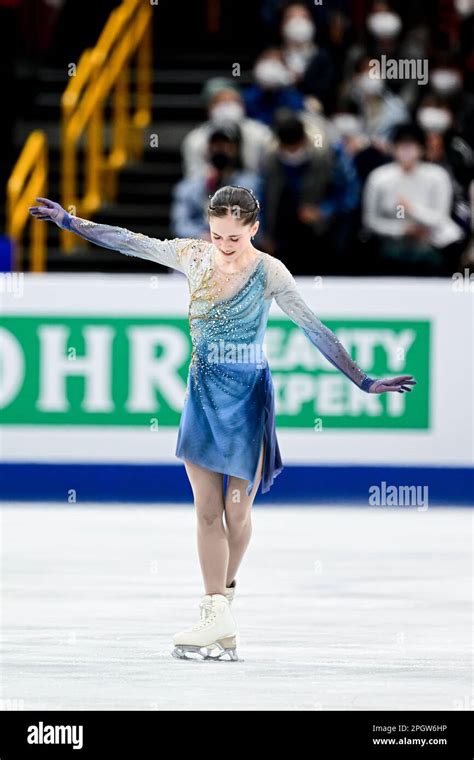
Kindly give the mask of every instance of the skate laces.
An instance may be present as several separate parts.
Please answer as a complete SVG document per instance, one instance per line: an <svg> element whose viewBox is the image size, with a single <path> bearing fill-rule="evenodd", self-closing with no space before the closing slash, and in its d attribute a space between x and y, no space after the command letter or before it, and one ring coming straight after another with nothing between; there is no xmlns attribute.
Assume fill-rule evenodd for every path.
<svg viewBox="0 0 474 760"><path fill-rule="evenodd" d="M211 599L201 601L199 605L201 612L201 620L196 625L192 626L192 630L199 630L207 626L214 621L216 617L216 613L213 605L213 601L211 597Z"/></svg>

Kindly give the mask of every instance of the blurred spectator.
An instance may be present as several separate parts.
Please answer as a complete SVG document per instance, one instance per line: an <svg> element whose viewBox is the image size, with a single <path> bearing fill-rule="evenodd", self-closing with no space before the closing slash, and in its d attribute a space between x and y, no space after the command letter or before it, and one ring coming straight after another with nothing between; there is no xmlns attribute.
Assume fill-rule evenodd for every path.
<svg viewBox="0 0 474 760"><path fill-rule="evenodd" d="M314 40L316 33L316 26L310 12L305 4L301 2L289 2L283 8L281 14L281 35L283 40L281 50L283 61L291 73L294 81L302 93L314 96L319 100L323 109L328 110L334 98L335 72L333 64L328 53L324 48L317 46Z"/></svg>
<svg viewBox="0 0 474 760"><path fill-rule="evenodd" d="M340 270L341 262L338 258L346 248L352 229L352 215L358 201L359 187L355 170L340 144L319 151L308 138L302 120L296 115L280 115L275 128L278 139L278 147L268 157L265 165L263 199L267 250L300 274L316 275Z"/></svg>
<svg viewBox="0 0 474 760"><path fill-rule="evenodd" d="M374 169L392 161L392 157L387 153L387 146L371 139L365 134L361 118L353 114L341 112L333 115L331 119L332 137L333 141L341 140L347 154L352 160L362 192L367 178ZM366 244L366 235L362 228L362 206L360 197L354 215L354 226L357 231L357 235L351 245L351 255L346 250L343 260L345 275L370 275L373 255L373 248Z"/></svg>
<svg viewBox="0 0 474 760"><path fill-rule="evenodd" d="M455 129L453 112L448 103L434 98L426 98L420 105L416 115L418 123L426 135L427 151L427 159L444 166L451 175L454 182L458 185L460 193L467 197L470 182L474 177L474 151L468 143L458 135Z"/></svg>
<svg viewBox="0 0 474 760"><path fill-rule="evenodd" d="M341 44L345 43L352 34L352 25L350 16L351 6L351 0L331 0L330 4L319 1L309 0L300 0L300 4L305 5L318 28L318 36L321 42L333 50L342 50ZM270 40L275 42L281 39L281 19L284 8L289 4L288 0L261 0L259 4L260 8L260 14L264 27L265 41Z"/></svg>
<svg viewBox="0 0 474 760"><path fill-rule="evenodd" d="M384 53L392 57L397 52L399 37L402 27L402 21L399 15L390 10L387 3L375 2L366 18L366 26L365 39L353 45L348 51L346 59L346 74L350 76L353 72L356 64L363 57L378 57Z"/></svg>
<svg viewBox="0 0 474 760"><path fill-rule="evenodd" d="M183 179L175 186L171 214L171 225L174 236L187 237L210 240L207 210L210 195L214 194L219 187L227 185L237 185L251 188L260 201L261 191L261 178L257 174L243 170L240 151L241 135L238 125L225 125L215 129L210 133L208 141L207 169L199 176ZM254 244L259 245L263 235L263 227L261 222Z"/></svg>
<svg viewBox="0 0 474 760"><path fill-rule="evenodd" d="M362 188L365 183L367 177L375 168L391 161L391 157L387 153L385 144L370 139L365 133L361 118L351 113L338 112L331 119L333 141L341 140L346 152L351 158L355 168Z"/></svg>
<svg viewBox="0 0 474 760"><path fill-rule="evenodd" d="M285 108L281 108L276 111L272 125L272 139L269 144L267 154L273 154L279 149L279 140L275 131L278 124L288 118L292 119L296 115L303 126L305 134L310 144L317 149L319 157L325 156L330 150L331 137L330 132L330 126L325 116L319 112L318 105L314 103L310 95L305 98L305 110L300 111L296 114L292 109Z"/></svg>
<svg viewBox="0 0 474 760"><path fill-rule="evenodd" d="M369 176L365 186L363 200L363 216L365 227L377 236L377 246L383 272L387 274L407 273L429 275L443 275L453 270L461 252L462 229L451 219L453 191L451 180L447 171L441 167L422 161L425 144L424 135L418 125L404 124L396 129L393 140L395 161L375 169Z"/></svg>
<svg viewBox="0 0 474 760"><path fill-rule="evenodd" d="M430 71L430 84L431 92L435 97L444 100L453 113L456 127L460 136L474 148L474 95L465 91L463 87L463 74L459 67L452 62L444 64L436 64Z"/></svg>
<svg viewBox="0 0 474 760"><path fill-rule="evenodd" d="M258 171L269 143L272 138L272 132L266 125L254 119L248 118L245 113L245 106L238 87L232 79L216 77L207 81L202 93L208 111L208 120L188 133L182 142L183 174L188 177L199 177L206 171L209 134L217 127L227 124L239 124L241 131L241 154L242 166L248 171L254 172Z"/></svg>
<svg viewBox="0 0 474 760"><path fill-rule="evenodd" d="M426 27L416 28L407 33L403 34L403 24L401 16L392 9L389 3L377 0L373 4L371 11L366 19L366 38L363 44L358 43L352 46L347 54L345 67L346 75L351 75L361 58L368 58L372 61L377 60L381 61L383 56L388 60L407 60L426 59L427 53L428 31ZM407 106L413 107L416 101L419 87L416 78L406 77L402 68L395 77L396 70L391 72L391 77L386 82L387 89L400 96Z"/></svg>
<svg viewBox="0 0 474 760"><path fill-rule="evenodd" d="M246 111L249 117L271 126L278 108L287 107L295 111L301 111L304 107L303 95L293 86L293 77L283 62L281 54L278 48L271 48L266 50L258 57L253 70L255 84L251 85L244 89L243 95L246 106Z"/></svg>
<svg viewBox="0 0 474 760"><path fill-rule="evenodd" d="M372 66L369 58L363 58L356 68L356 72L351 81L347 83L345 97L342 102L350 111L355 106L362 119L365 133L370 137L376 137L385 140L390 140L393 129L397 124L409 122L410 118L409 112L403 101L388 89L384 79L379 76Z"/></svg>
<svg viewBox="0 0 474 760"><path fill-rule="evenodd" d="M417 112L417 121L425 133L426 145L426 159L443 167L450 175L454 191L453 210L453 217L468 236L470 228L469 188L474 176L474 152L467 142L457 135L454 129L454 117L448 104L428 96L422 103Z"/></svg>

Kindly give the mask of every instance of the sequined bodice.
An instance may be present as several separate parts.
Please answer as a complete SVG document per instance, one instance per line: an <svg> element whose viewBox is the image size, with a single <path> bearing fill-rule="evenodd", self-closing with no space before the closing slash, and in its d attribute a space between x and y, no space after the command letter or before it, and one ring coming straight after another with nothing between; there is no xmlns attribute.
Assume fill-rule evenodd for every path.
<svg viewBox="0 0 474 760"><path fill-rule="evenodd" d="M193 345L192 362L200 361L203 365L211 357L219 356L222 363L233 361L236 355L246 356L250 362L252 356L258 357L258 362L263 362L263 351L262 346L269 306L264 301L266 278L264 259L266 254L259 252L255 260L237 272L228 275L218 268L215 261L215 250L211 245L209 249L195 256L189 263L188 274L190 292L189 313L190 332Z"/></svg>
<svg viewBox="0 0 474 760"><path fill-rule="evenodd" d="M238 270L233 272L226 272L218 266L216 251L215 247L211 245L209 251L209 261L208 270L210 277L209 282L209 286L212 290L212 299L215 303L228 300L240 290L257 268L259 263L263 258L265 254L261 252L256 253L252 260Z"/></svg>

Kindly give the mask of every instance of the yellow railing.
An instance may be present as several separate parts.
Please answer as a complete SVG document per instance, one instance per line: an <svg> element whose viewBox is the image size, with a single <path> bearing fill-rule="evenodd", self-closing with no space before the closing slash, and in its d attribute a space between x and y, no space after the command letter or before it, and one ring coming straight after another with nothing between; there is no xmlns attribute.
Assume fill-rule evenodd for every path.
<svg viewBox="0 0 474 760"><path fill-rule="evenodd" d="M104 200L116 200L118 172L129 159L140 159L143 151L142 130L151 123L152 11L150 3L142 0L124 0L123 4L112 12L95 47L84 52L80 59L75 76L71 77L62 98L62 158L61 191L62 205L73 214L87 216L93 214ZM80 140L85 133L86 138L84 144L85 155L83 193L79 198L78 179L78 151ZM112 115L110 133L110 149L107 154L104 147L105 108L111 95ZM61 246L66 252L78 244L78 237L64 230L61 233ZM136 55L136 98L132 113L130 80L131 64Z"/></svg>
<svg viewBox="0 0 474 760"><path fill-rule="evenodd" d="M23 267L23 246L22 242L24 229L30 220L31 226L29 268L33 271L40 272L45 270L47 227L46 222L32 219L27 207L37 204L35 200L37 196L47 197L48 155L46 134L40 130L35 130L29 136L18 160L7 183L7 220L6 231L14 245L14 271L20 271Z"/></svg>
<svg viewBox="0 0 474 760"><path fill-rule="evenodd" d="M93 214L105 199L112 200L116 199L118 170L130 159L139 159L143 151L142 131L151 123L152 12L151 5L147 0L123 0L122 4L112 12L94 48L84 52L77 67L76 75L72 77L62 96L62 125L61 190L62 205L73 214ZM30 267L33 271L44 271L46 259L47 224L31 217L28 210L38 196L47 196L48 157L46 135L37 129L28 138L7 184L7 232L15 245L15 269L22 267L23 251L22 240L25 227L31 220ZM103 147L105 122L104 111L110 94L112 98L111 150L106 154ZM83 135L85 154L84 192L80 198L78 189L78 147ZM80 241L79 237L62 230L60 234L62 250L69 250ZM135 101L133 111L130 83L131 62L136 57Z"/></svg>

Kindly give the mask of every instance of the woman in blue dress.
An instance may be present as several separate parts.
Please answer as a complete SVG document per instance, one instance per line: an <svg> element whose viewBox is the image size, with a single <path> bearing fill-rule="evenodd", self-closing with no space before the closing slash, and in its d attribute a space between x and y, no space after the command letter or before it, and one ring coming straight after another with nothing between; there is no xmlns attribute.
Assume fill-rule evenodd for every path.
<svg viewBox="0 0 474 760"><path fill-rule="evenodd" d="M263 351L263 342L272 298L302 330L323 355L365 393L408 392L416 382L411 375L380 379L371 378L358 367L333 332L320 321L302 298L291 273L281 261L255 248L251 242L259 227L258 215L260 204L251 191L240 186L225 186L217 190L210 200L208 211L211 242L195 239L158 240L123 228L92 222L69 214L57 203L45 198L37 198L45 205L29 207L30 214L39 219L50 220L96 244L128 255L141 257L178 270L187 276L189 288L189 320L192 348L184 405L179 428L175 455L183 461L193 492L197 521L198 551L205 591L200 604L201 616L199 622L174 636L173 656L236 659L236 625L230 607L235 592L237 572L251 537L251 509L260 481L262 493L267 493L283 467L275 429L274 391L269 366Z"/></svg>

